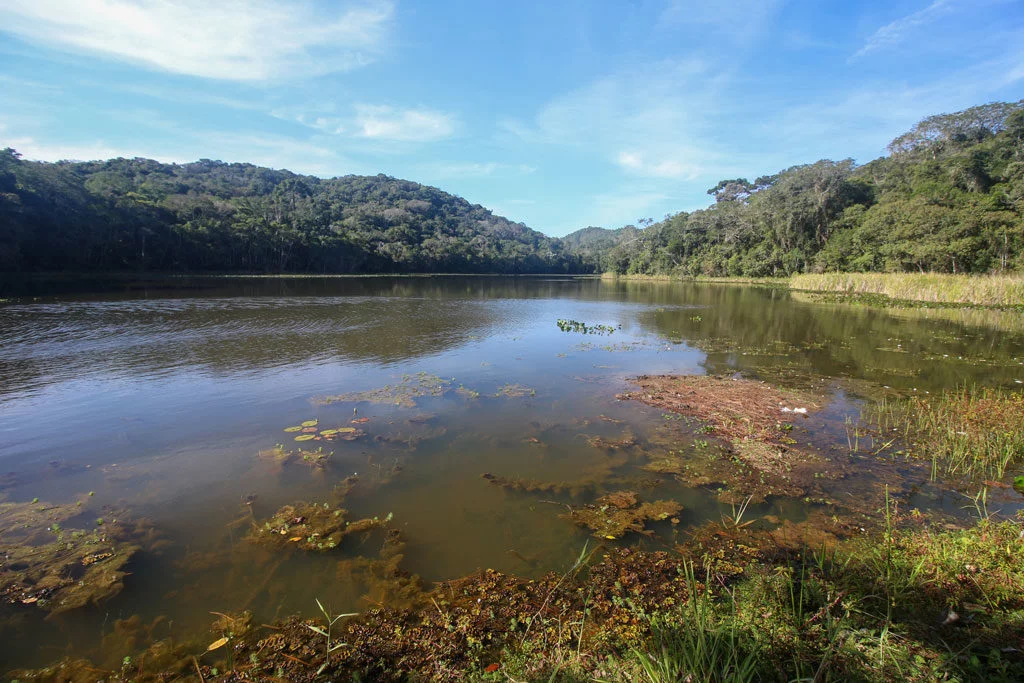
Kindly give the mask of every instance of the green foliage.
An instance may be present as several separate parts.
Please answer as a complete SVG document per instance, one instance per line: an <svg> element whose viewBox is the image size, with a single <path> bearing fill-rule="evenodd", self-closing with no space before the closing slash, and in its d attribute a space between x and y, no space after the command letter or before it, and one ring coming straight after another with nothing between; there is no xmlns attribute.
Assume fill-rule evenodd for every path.
<svg viewBox="0 0 1024 683"><path fill-rule="evenodd" d="M382 175L323 179L253 166L206 160L174 166L140 158L78 163L72 162L45 163L24 161L13 149L0 151L0 267L5 271L109 271L113 270L356 273L405 272L498 272L502 273L577 272L584 268L579 258L565 254L561 242L435 188Z"/></svg>
<svg viewBox="0 0 1024 683"><path fill-rule="evenodd" d="M594 227L565 237L566 248L587 263L620 274L661 274L677 276L782 276L812 272L922 272L975 273L1024 269L1024 101L1013 103L994 103L925 119L890 145L891 155L858 167L851 160L818 162L791 168L750 182L743 178L723 180L709 190L717 202L706 210L677 214L641 230L630 227L629 239L609 239L613 233L593 235Z"/></svg>

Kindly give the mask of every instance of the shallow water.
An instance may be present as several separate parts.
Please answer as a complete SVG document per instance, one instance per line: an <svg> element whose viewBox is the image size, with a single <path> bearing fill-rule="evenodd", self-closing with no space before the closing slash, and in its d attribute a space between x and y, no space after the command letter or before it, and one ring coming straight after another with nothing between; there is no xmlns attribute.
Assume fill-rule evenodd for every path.
<svg viewBox="0 0 1024 683"><path fill-rule="evenodd" d="M639 468L666 437L688 445L695 437L693 424L668 420L656 409L614 397L639 373L734 374L796 385L818 382L831 398L825 409L799 424L795 435L848 462L851 473L828 492L839 504L865 494L897 470L905 480L900 491L910 505L958 514L966 498L947 485L928 483L926 470L908 463L884 466L868 452L851 454L843 426L871 395L938 391L968 382L1017 389L1024 378L1024 338L1017 323L990 326L984 318L822 303L777 288L628 282L563 278L426 278L195 279L110 285L100 292L15 298L0 307L0 491L7 501L69 502L91 491L83 516L126 514L152 522L165 542L136 556L121 594L103 604L50 618L33 605L0 605L0 668L39 665L69 654L109 658L117 651L114 623L137 614L145 625L166 617L134 643L206 630L217 612L254 611L257 623L297 612L313 613L317 597L337 611L365 608L364 588L337 574L338 559L377 553L381 535L348 539L332 554L272 553L243 540L250 526L289 502L326 500L339 480L357 472L361 481L344 503L353 518L391 515L407 543L403 568L431 582L458 577L485 567L531 576L570 564L590 536L558 515L609 490L634 489L646 500L672 498L685 505L678 524L657 521L649 546L670 545L686 528L728 512L712 487L691 488ZM305 442L335 453L322 471L295 463L279 466L258 454L279 443L298 448L284 428L317 418L320 427L348 425L354 417L368 417L365 437L352 442ZM421 372L449 382L441 395L415 398L416 407L342 400L322 406L315 398L397 385ZM485 481L484 473L549 482L586 482L575 495L508 492ZM799 520L817 503L771 497L748 513ZM611 334L587 335L559 330L559 318L616 327ZM637 448L596 448L587 440L637 437ZM500 395L509 384L527 388L521 395Z"/></svg>

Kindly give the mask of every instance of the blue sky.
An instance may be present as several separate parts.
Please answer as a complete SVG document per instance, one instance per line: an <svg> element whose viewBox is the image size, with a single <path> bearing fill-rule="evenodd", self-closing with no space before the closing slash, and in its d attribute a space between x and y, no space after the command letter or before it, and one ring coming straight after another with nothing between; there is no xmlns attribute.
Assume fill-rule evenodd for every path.
<svg viewBox="0 0 1024 683"><path fill-rule="evenodd" d="M1024 0L734 0L704 1L664 0L457 1L363 0L356 2L301 0L0 0L0 146L13 146L28 158L48 160L144 156L177 163L206 158L248 162L323 176L384 173L440 187L553 236L591 225L610 227L708 205L706 190L722 178L754 177L822 158L854 158L861 164L884 153L886 143L924 117L991 101L1024 98Z"/></svg>

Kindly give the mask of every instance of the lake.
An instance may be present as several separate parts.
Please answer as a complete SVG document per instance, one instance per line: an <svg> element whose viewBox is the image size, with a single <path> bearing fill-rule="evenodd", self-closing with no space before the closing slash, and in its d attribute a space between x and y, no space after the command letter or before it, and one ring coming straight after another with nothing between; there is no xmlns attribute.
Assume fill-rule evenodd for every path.
<svg viewBox="0 0 1024 683"><path fill-rule="evenodd" d="M748 517L799 521L820 510L853 518L876 511L880 486L919 509L956 518L971 501L954 482L932 481L927 465L899 457L898 447L858 427L863 406L879 397L931 393L970 383L1016 390L1024 379L1024 324L1017 313L946 309L883 309L829 302L780 288L559 277L452 277L178 279L109 283L91 292L39 292L0 304L0 498L5 503L77 507L44 533L129 533L138 550L124 567L123 590L100 603L48 616L45 594L9 593L0 611L0 660L9 667L42 665L70 654L111 662L162 638L207 632L217 613L253 612L257 624L297 613L316 614L316 598L337 613L402 599L400 593L380 584L381 549L400 540L400 569L431 583L456 578L486 567L529 577L567 567L588 543L635 544L667 549L693 526L737 512L729 481L694 483L646 466L659 454L685 450L695 461L722 456L720 445L701 425L637 401L616 399L639 374L706 374L762 380L785 387L812 387L826 399L806 417L788 416L795 444L805 442L842 465L842 473L801 494L751 500ZM647 533L600 540L569 515L611 491L682 504L679 514L647 523ZM280 507L315 501L351 520L376 520L371 531L346 535L336 548L319 548L306 536L258 542L281 525L270 521ZM1020 505L1009 491L998 504Z"/></svg>

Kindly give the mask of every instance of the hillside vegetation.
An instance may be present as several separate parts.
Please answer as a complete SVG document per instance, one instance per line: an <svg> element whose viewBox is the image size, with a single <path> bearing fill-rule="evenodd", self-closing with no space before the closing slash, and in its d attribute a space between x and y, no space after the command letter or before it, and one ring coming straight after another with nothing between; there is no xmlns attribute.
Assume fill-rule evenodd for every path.
<svg viewBox="0 0 1024 683"><path fill-rule="evenodd" d="M372 273L383 272L575 272L581 267L577 258L564 255L561 242L435 188L386 176L347 176L328 180L244 164L205 160L178 166L140 158L90 162L41 163L22 160L14 149L0 150L0 271L109 271L114 270Z"/></svg>
<svg viewBox="0 0 1024 683"><path fill-rule="evenodd" d="M889 155L858 167L851 159L795 166L768 177L725 179L709 190L716 202L708 209L675 214L644 228L585 228L561 239L551 238L438 189L382 175L324 179L249 165L206 160L179 165L138 158L91 162L31 163L10 148L0 151L0 272L67 271L173 271L356 273L408 272L575 273L610 272L635 275L770 277L826 272L1008 272L1024 270L1024 100L1014 103L994 103L927 118L889 144Z"/></svg>
<svg viewBox="0 0 1024 683"><path fill-rule="evenodd" d="M809 272L925 272L972 273L1021 270L1024 263L1024 102L986 104L960 112L929 117L889 144L890 155L857 167L852 160L823 160L750 181L744 178L724 180L708 191L716 200L709 209L671 215L623 240L603 239L600 249L580 254L604 271L626 274L665 274L685 276L780 276ZM593 238L576 233L565 240L593 244Z"/></svg>

